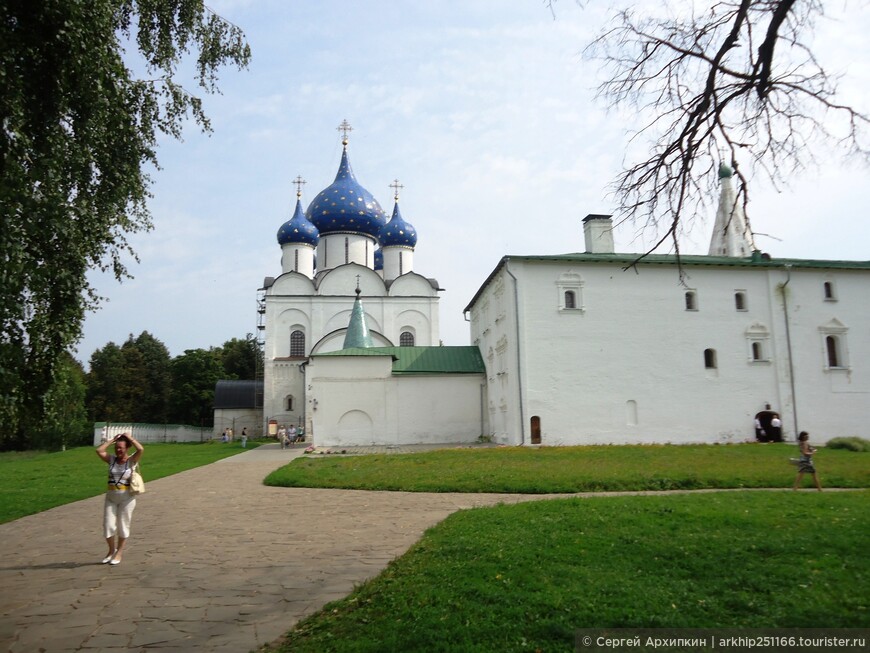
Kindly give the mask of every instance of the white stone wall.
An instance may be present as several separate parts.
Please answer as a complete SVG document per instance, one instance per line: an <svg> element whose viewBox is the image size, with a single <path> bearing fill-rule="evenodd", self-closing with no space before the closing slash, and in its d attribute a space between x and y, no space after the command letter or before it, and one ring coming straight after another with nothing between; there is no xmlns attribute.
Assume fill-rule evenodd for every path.
<svg viewBox="0 0 870 653"><path fill-rule="evenodd" d="M781 413L787 438L794 439L794 420L781 286L788 276L785 268L686 266L686 287L681 286L675 266L641 264L625 272L620 264L512 259L495 275L472 308L472 341L479 345L487 367L489 431L498 442L529 443L531 417L540 417L543 444L742 441L753 437L753 416L768 403ZM863 271L793 268L787 292L799 429L810 431L815 442L846 435L868 436L865 406L870 398L870 291L870 273ZM831 332L841 338L845 363L840 369L826 369L825 336ZM519 311L501 310L511 304L514 291L511 272L518 280ZM705 369L704 349L716 350L716 369ZM824 280L834 283L836 302L823 299ZM576 309L564 308L565 289L576 292ZM695 292L697 310L686 310L686 290ZM760 342L764 360L752 360L752 341ZM746 310L736 310L735 291L743 292Z"/></svg>
<svg viewBox="0 0 870 653"><path fill-rule="evenodd" d="M481 435L481 389L483 378L479 375L392 376L392 356L352 356L348 357L315 357L305 370L310 388L308 405L314 445L321 447L473 442Z"/></svg>

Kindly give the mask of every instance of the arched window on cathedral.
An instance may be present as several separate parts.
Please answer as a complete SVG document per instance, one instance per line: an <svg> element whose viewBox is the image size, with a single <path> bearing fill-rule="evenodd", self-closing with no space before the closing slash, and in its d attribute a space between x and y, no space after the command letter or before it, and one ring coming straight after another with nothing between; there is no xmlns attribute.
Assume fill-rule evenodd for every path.
<svg viewBox="0 0 870 653"><path fill-rule="evenodd" d="M400 346L405 347L411 347L415 346L415 341L414 334L408 331L405 331L400 334L400 338L399 342Z"/></svg>
<svg viewBox="0 0 870 653"><path fill-rule="evenodd" d="M685 293L685 306L687 311L697 311L697 296L695 290L690 290Z"/></svg>
<svg viewBox="0 0 870 653"><path fill-rule="evenodd" d="M564 309L576 309L576 296L574 291L570 290L564 292Z"/></svg>
<svg viewBox="0 0 870 653"><path fill-rule="evenodd" d="M746 297L744 291L736 291L734 296L735 302L735 307L737 311L746 311Z"/></svg>
<svg viewBox="0 0 870 653"><path fill-rule="evenodd" d="M286 412L292 412L294 409L294 397L291 395L286 395L284 404Z"/></svg>
<svg viewBox="0 0 870 653"><path fill-rule="evenodd" d="M291 333L290 340L290 357L305 357L305 334L300 330L295 330Z"/></svg>
<svg viewBox="0 0 870 653"><path fill-rule="evenodd" d="M349 238L345 237L344 241L345 263L345 264L349 263Z"/></svg>
<svg viewBox="0 0 870 653"><path fill-rule="evenodd" d="M717 369L717 360L716 353L715 349L704 349L704 363L706 369Z"/></svg>

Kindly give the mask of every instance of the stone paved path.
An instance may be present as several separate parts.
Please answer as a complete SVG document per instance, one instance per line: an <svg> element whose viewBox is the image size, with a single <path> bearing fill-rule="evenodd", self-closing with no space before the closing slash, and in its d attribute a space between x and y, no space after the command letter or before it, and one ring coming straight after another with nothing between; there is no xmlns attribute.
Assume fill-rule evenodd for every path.
<svg viewBox="0 0 870 653"><path fill-rule="evenodd" d="M0 525L0 651L18 652L115 651L185 651L242 653L279 638L298 621L329 602L346 596L357 584L378 574L389 561L402 554L429 528L457 509L550 498L554 495L444 494L272 488L261 485L266 474L302 454L302 447L283 451L276 445L268 445L219 462L148 483L148 492L139 499L124 562L116 566L98 564L106 549L101 535L102 495Z"/></svg>
<svg viewBox="0 0 870 653"><path fill-rule="evenodd" d="M278 445L267 445L213 464L147 483L147 493L138 500L131 537L122 564L115 566L98 564L106 549L101 535L102 495L0 525L0 651L18 652L113 651L248 651L281 636L299 620L331 601L346 596L357 584L378 574L391 560L405 552L426 530L457 509L536 498L519 495L434 494L274 488L261 485L266 474L302 454L302 448L281 451Z"/></svg>

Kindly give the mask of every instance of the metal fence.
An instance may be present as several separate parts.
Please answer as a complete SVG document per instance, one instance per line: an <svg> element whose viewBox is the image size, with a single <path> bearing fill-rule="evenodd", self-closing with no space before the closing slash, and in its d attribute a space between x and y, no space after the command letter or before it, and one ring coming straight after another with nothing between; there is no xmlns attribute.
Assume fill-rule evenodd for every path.
<svg viewBox="0 0 870 653"><path fill-rule="evenodd" d="M142 443L183 442L201 442L212 439L212 428L172 424L121 423L94 422L94 446L98 445L105 441L113 439L117 434L128 433Z"/></svg>

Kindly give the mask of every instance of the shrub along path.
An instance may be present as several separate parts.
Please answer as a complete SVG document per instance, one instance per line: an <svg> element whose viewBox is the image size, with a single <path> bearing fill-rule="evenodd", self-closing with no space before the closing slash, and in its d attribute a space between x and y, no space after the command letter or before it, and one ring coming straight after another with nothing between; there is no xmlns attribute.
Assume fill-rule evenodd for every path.
<svg viewBox="0 0 870 653"><path fill-rule="evenodd" d="M245 652L280 637L299 620L351 592L355 586L379 573L389 561L404 553L430 527L458 509L577 495L543 495L380 492L268 487L261 483L265 475L302 453L302 447L283 451L274 444L150 483L134 514L133 531L123 562L118 566L101 565L105 547L101 532L102 497L86 499L0 525L0 588L0 650L61 652L87 649L111 652L150 650Z"/></svg>

